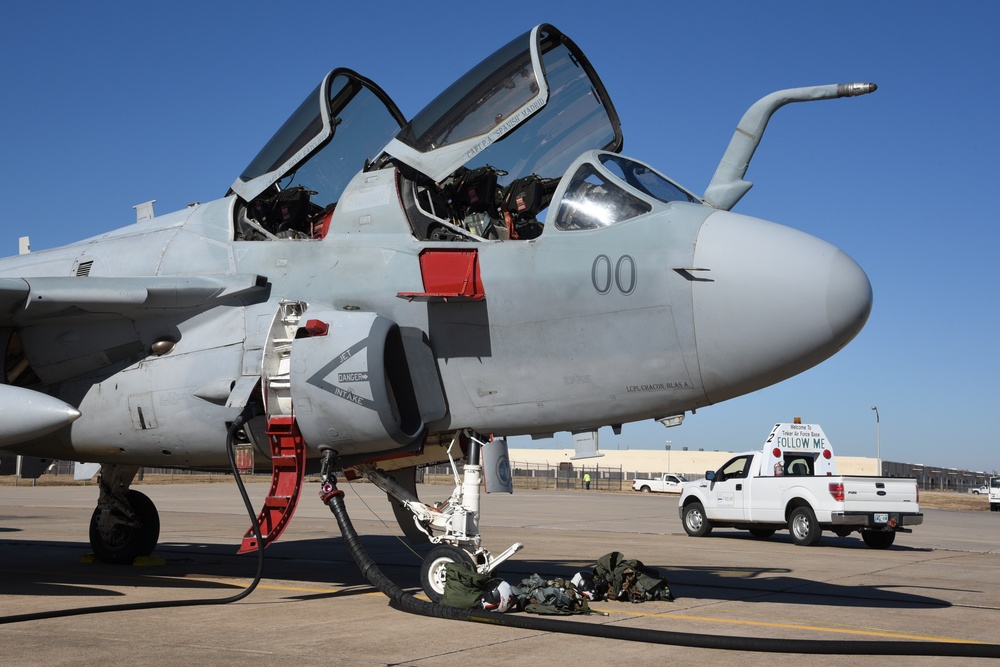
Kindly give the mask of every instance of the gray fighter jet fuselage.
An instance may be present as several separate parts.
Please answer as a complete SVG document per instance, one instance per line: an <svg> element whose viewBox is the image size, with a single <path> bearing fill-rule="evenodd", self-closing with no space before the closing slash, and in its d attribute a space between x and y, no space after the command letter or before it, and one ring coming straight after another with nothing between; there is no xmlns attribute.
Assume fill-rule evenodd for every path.
<svg viewBox="0 0 1000 667"><path fill-rule="evenodd" d="M376 85L348 70L334 70L306 100L222 199L154 218L71 245L0 260L0 350L6 351L0 410L20 426L0 426L0 447L27 456L101 463L104 475L142 465L208 469L226 466L228 425L251 404L257 407L245 435L262 466L271 458L264 429L274 419L294 420L310 461L330 451L342 469L392 457L391 469L444 460L442 445L456 434L588 434L603 426L653 419L671 423L687 413L782 381L832 356L862 329L871 307L871 287L862 269L841 250L794 229L730 211L751 184L741 180L769 116L784 103L861 94L875 89L870 83L785 90L762 99L744 118L705 196L698 196L622 153L619 120L602 83L578 48L551 26L540 26L496 52L408 122Z"/></svg>

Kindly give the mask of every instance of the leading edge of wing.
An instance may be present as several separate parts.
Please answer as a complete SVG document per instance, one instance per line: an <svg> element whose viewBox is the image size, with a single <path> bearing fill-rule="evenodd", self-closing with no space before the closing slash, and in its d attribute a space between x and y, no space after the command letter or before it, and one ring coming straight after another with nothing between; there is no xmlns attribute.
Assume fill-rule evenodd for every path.
<svg viewBox="0 0 1000 667"><path fill-rule="evenodd" d="M25 323L39 319L77 312L116 314L132 319L158 314L171 309L203 308L209 302L233 298L249 298L268 289L268 281L264 276L245 274L232 275L145 277L58 277L0 278L0 326Z"/></svg>

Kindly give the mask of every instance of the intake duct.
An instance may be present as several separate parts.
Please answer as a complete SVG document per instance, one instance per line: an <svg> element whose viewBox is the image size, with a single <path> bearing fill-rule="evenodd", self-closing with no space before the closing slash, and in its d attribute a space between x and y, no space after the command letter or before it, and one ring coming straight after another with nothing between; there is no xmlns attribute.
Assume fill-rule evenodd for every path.
<svg viewBox="0 0 1000 667"><path fill-rule="evenodd" d="M265 350L264 372L268 417L294 415L303 437L310 447L335 450L342 458L402 450L420 445L426 432L426 423L444 417L447 410L433 354L421 331L398 326L395 322L371 312L339 310L293 303L294 307L284 306L273 328L275 332Z"/></svg>

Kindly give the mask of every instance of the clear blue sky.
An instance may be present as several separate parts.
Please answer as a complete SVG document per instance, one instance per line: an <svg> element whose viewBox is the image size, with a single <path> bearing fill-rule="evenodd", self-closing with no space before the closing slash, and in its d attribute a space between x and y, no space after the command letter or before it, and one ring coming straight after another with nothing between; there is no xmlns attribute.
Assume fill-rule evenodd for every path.
<svg viewBox="0 0 1000 667"><path fill-rule="evenodd" d="M777 112L747 175L756 185L734 210L803 229L842 248L865 268L874 287L874 311L865 329L843 352L804 374L764 391L701 410L671 431L651 423L627 426L621 436L602 431L602 449L679 447L736 450L757 446L774 423L796 417L821 424L841 454L875 456L875 404L880 408L882 458L991 471L1000 468L1000 441L994 424L1000 402L998 330L1000 143L1000 4L988 2L741 2L529 3L502 7L486 3L355 3L325 2L8 3L0 27L0 189L0 251L15 255L19 236L30 234L33 250L55 247L133 222L133 205L155 198L157 214L219 197L275 130L329 69L346 65L376 80L409 117L472 64L533 24L551 21L581 45L605 81L622 119L627 154L649 162L696 192L703 192L742 112L758 98L779 88L869 80L880 85L874 96L788 106ZM569 447L569 436L543 444Z"/></svg>

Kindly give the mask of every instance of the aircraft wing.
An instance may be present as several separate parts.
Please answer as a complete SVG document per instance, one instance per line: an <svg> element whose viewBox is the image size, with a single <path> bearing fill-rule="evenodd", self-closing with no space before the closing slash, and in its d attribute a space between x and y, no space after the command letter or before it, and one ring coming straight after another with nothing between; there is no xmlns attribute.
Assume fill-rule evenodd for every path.
<svg viewBox="0 0 1000 667"><path fill-rule="evenodd" d="M228 276L146 277L86 277L0 278L0 325L22 325L42 318L77 313L110 313L135 318L159 314L166 310L202 307L212 301L219 301L254 291L258 292L266 287L266 279L255 275L234 275Z"/></svg>
<svg viewBox="0 0 1000 667"><path fill-rule="evenodd" d="M156 338L173 334L169 327L142 325L147 322L184 320L183 310L195 314L228 302L239 303L266 295L269 289L266 279L257 275L233 275L166 277L52 277L0 278L0 330L11 326L17 331L24 354L32 369L46 385L82 375L129 358L149 354L151 344Z"/></svg>

